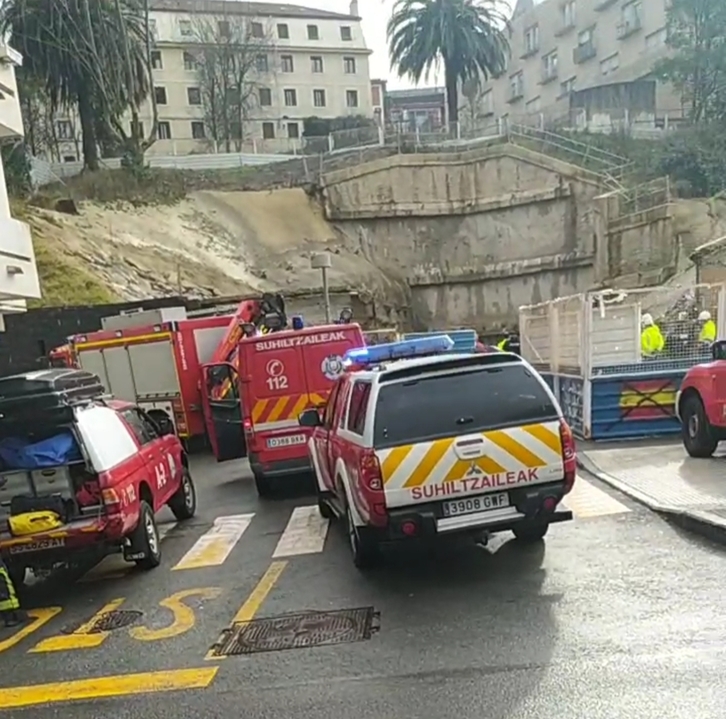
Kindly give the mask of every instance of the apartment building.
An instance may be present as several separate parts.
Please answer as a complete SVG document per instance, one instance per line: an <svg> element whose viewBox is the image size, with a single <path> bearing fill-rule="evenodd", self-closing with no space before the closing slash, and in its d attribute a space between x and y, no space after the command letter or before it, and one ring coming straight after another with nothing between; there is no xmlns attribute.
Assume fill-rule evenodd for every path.
<svg viewBox="0 0 726 719"><path fill-rule="evenodd" d="M6 314L26 312L26 300L40 297L39 281L30 229L28 225L12 217L2 162L0 157L0 332L5 330L3 318ZM22 64L22 55L0 40L0 143L14 145L24 134L14 68Z"/></svg>
<svg viewBox="0 0 726 719"><path fill-rule="evenodd" d="M352 115L373 116L369 64L370 51L366 46L356 0L351 0L348 13L338 13L293 5L233 0L150 0L151 31L155 41L152 57L154 93L158 112L158 139L148 154L175 155L220 151L238 151L268 153L295 151L301 147L304 117L329 118ZM202 46L226 42L240 42L239 63L246 66L242 87L245 120L216 133L230 136L230 142L215 140L210 121L209 87L199 68L215 53L203 52ZM80 159L79 124L70 117L58 119L56 130L61 141L60 158L69 162ZM148 102L139 117L147 132L153 122L151 108Z"/></svg>
<svg viewBox="0 0 726 719"><path fill-rule="evenodd" d="M512 19L511 56L508 68L503 76L486 84L479 99L479 117L516 119L539 114L548 118L564 117L570 110L571 98L579 91L637 81L648 77L657 61L667 53L666 7L668 0L545 0L536 4L531 0L519 0ZM659 112L680 112L680 102L670 89L657 84L654 102Z"/></svg>

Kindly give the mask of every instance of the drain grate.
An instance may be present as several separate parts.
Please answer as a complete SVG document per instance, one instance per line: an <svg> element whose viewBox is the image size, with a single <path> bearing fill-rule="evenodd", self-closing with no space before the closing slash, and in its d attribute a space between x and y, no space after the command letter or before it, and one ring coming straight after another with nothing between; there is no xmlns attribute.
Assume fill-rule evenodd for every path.
<svg viewBox="0 0 726 719"><path fill-rule="evenodd" d="M241 655L355 642L367 640L379 629L380 613L375 611L373 607L328 611L312 611L258 619L235 625L224 631L218 642L211 648L211 655L217 657Z"/></svg>
<svg viewBox="0 0 726 719"><path fill-rule="evenodd" d="M116 610L102 614L89 628L84 631L79 631L84 627L85 623L78 623L65 627L60 630L62 634L72 634L76 633L91 634L97 634L117 630L133 625L143 616L143 612L134 610Z"/></svg>

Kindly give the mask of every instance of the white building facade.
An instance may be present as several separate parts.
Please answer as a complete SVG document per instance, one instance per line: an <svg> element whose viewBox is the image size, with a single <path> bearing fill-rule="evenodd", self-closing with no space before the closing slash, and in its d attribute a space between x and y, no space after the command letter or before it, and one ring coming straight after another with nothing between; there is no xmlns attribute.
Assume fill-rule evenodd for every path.
<svg viewBox="0 0 726 719"><path fill-rule="evenodd" d="M27 224L12 217L1 157L0 159L0 330L4 331L3 315L26 312L26 300L40 298L40 288L30 228ZM15 75L15 67L22 64L22 56L0 39L0 142L11 144L21 139L24 133Z"/></svg>
<svg viewBox="0 0 726 719"><path fill-rule="evenodd" d="M148 154L169 155L232 151L269 153L292 152L301 148L304 118L314 116L327 119L355 115L373 117L369 64L370 50L366 47L356 0L351 1L348 13L337 13L290 5L222 0L151 0L151 31L155 41L152 57L154 94L158 115L157 140ZM239 38L243 46L239 52L242 64L252 64L244 73L245 119L230 133L215 133L209 122L209 89L197 58L205 56L199 45ZM56 132L60 140L60 159L67 162L80 160L80 138L78 124L72 117L58 118ZM152 127L152 108L148 102L139 115L145 133ZM222 134L232 135L230 143L218 137Z"/></svg>

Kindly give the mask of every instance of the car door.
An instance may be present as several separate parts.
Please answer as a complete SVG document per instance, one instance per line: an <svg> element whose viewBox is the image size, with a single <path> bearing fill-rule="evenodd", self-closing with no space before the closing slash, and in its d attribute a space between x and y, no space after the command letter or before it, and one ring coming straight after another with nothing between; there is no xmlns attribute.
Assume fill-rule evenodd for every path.
<svg viewBox="0 0 726 719"><path fill-rule="evenodd" d="M158 510L164 503L162 496L167 493L166 486L169 481L168 463L161 461L164 459L161 446L155 440L159 440L159 434L155 427L150 427L144 420L142 412L136 407L123 410L120 414L133 433L139 444L139 453L146 468L146 477L154 498L154 511Z"/></svg>
<svg viewBox="0 0 726 719"><path fill-rule="evenodd" d="M316 455L315 459L323 482L326 488L331 491L334 489L333 478L330 473L330 468L328 450L331 431L334 426L333 421L337 398L339 397L346 380L342 380L335 384L329 396L328 400L322 413L322 422L321 426L314 429L312 438L314 450Z"/></svg>
<svg viewBox="0 0 726 719"><path fill-rule="evenodd" d="M350 381L346 381L341 384L340 391L335 399L332 420L333 426L329 434L327 445L327 456L328 470L333 481L335 478L335 470L337 460L343 450L341 443L343 442L339 434L340 430L344 428L351 391L351 387L355 385Z"/></svg>
<svg viewBox="0 0 726 719"><path fill-rule="evenodd" d="M182 458L183 448L177 436L173 434L161 435L155 422L144 410L138 409L148 437L154 438L150 441L158 451L159 464L155 468L159 467L159 472L166 475L167 480L162 486L158 487L161 496L159 501L164 505L177 490L180 486L183 468Z"/></svg>

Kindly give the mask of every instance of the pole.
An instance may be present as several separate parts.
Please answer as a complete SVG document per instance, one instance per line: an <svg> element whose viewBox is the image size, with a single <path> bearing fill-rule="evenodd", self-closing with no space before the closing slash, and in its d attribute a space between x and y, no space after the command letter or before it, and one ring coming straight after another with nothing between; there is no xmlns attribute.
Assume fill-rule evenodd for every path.
<svg viewBox="0 0 726 719"><path fill-rule="evenodd" d="M328 268L324 267L322 269L322 280L323 284L324 300L326 323L329 324L331 323L331 311L328 280L327 269Z"/></svg>

